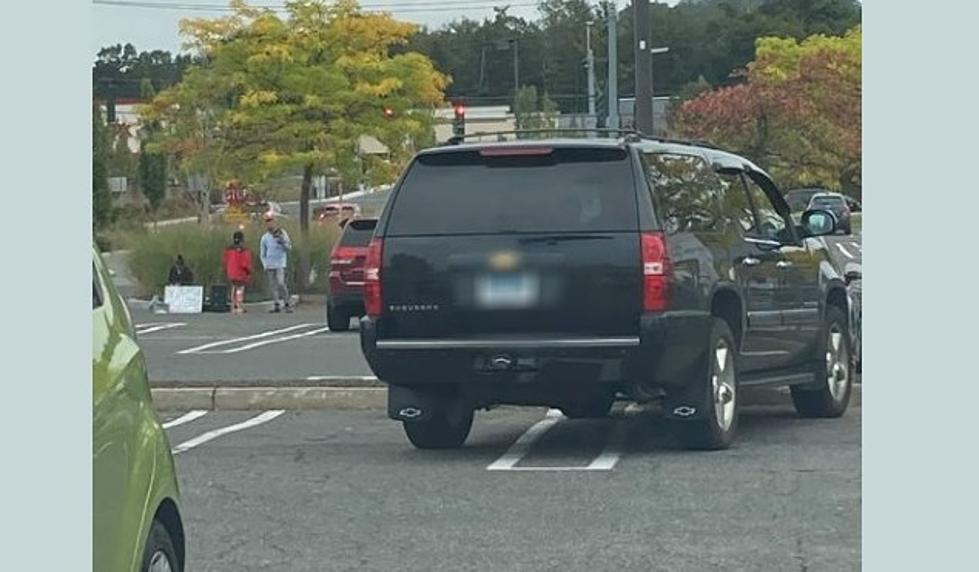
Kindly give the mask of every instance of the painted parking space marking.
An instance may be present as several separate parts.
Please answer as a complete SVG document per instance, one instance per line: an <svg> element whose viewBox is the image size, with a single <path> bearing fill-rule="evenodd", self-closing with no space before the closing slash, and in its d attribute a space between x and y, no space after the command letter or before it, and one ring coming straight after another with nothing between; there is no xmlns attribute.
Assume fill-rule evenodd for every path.
<svg viewBox="0 0 979 572"><path fill-rule="evenodd" d="M375 376L348 376L326 375L314 376L316 375L306 377L306 381L315 382L328 382L341 381L345 382L350 381L373 382L377 382L378 378Z"/></svg>
<svg viewBox="0 0 979 572"><path fill-rule="evenodd" d="M320 324L308 323L291 326L286 328L262 332L256 334L214 342L182 350L177 352L178 355L194 354L201 353L227 353L222 351L207 351L217 347L232 346L243 342L247 342L280 335L302 329L320 326Z"/></svg>
<svg viewBox="0 0 979 572"><path fill-rule="evenodd" d="M168 323L158 323L138 324L135 326L137 335L143 335L159 331L183 327L187 325L186 323L178 322L170 322Z"/></svg>
<svg viewBox="0 0 979 572"><path fill-rule="evenodd" d="M166 429L177 427L184 424L189 423L207 414L207 410L193 410L181 416L163 423L163 428Z"/></svg>
<svg viewBox="0 0 979 572"><path fill-rule="evenodd" d="M488 471L499 471L518 470L515 466L529 451L532 444L543 436L552 427L566 418L560 410L550 409L544 418L533 425L515 441L511 447L502 456L487 467Z"/></svg>
<svg viewBox="0 0 979 572"><path fill-rule="evenodd" d="M231 354L249 350L267 345L284 342L297 339L311 336L329 331L329 327L321 327L310 331L268 339L229 349L217 351L206 351L197 353L212 353Z"/></svg>
<svg viewBox="0 0 979 572"><path fill-rule="evenodd" d="M842 244L836 243L836 247L846 256L851 259L855 259L856 257L851 253L847 250L846 250Z"/></svg>
<svg viewBox="0 0 979 572"><path fill-rule="evenodd" d="M202 434L189 440L179 444L171 450L173 454L177 454L187 451L224 435L255 427L273 420L283 414L285 410L270 410L262 413L243 422L213 430Z"/></svg>
<svg viewBox="0 0 979 572"><path fill-rule="evenodd" d="M612 471L623 456L627 435L627 427L624 418L632 417L641 414L646 410L644 406L634 403L623 406L614 406L609 417L618 419L611 431L605 446L599 455L586 465L566 466L517 466L528 454L533 444L544 436L546 432L559 423L567 419L559 409L550 409L543 420L539 421L522 434L502 456L487 467L487 471L544 472L602 471Z"/></svg>

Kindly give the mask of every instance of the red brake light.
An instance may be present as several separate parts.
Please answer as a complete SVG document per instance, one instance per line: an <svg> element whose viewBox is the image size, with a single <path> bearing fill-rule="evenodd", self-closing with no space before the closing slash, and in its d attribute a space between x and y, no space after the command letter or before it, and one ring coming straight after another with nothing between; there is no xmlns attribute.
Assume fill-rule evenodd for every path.
<svg viewBox="0 0 979 572"><path fill-rule="evenodd" d="M358 254L359 254L358 249L351 247L336 247L331 255L331 264L339 264L343 265L348 264L352 264L355 260Z"/></svg>
<svg viewBox="0 0 979 572"><path fill-rule="evenodd" d="M540 156L549 155L554 152L552 147L539 146L521 147L510 147L503 146L499 147L493 147L485 148L480 150L480 155L486 157L526 156Z"/></svg>
<svg viewBox="0 0 979 572"><path fill-rule="evenodd" d="M372 238L368 248L364 270L364 277L363 296L366 314L373 319L381 316L383 305L381 278L381 273L383 246L382 238Z"/></svg>
<svg viewBox="0 0 979 572"><path fill-rule="evenodd" d="M667 309L669 301L669 280L671 269L664 235L660 232L650 232L641 234L641 242L643 277L643 311L662 311Z"/></svg>

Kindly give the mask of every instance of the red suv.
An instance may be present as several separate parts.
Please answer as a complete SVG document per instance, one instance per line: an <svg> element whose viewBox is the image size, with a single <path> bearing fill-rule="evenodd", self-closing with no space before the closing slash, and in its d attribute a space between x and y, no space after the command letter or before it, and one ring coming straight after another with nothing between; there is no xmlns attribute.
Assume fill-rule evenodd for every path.
<svg viewBox="0 0 979 572"><path fill-rule="evenodd" d="M378 220L371 218L357 218L345 226L340 238L331 255L329 277L329 294L327 306L327 322L331 331L345 331L349 329L351 318L364 315L362 293L364 281L364 268L368 247Z"/></svg>

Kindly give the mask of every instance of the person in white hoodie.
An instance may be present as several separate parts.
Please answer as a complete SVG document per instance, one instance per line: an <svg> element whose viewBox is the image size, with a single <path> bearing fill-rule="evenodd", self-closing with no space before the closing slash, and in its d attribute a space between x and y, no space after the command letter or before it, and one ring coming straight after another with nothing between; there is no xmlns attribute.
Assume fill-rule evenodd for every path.
<svg viewBox="0 0 979 572"><path fill-rule="evenodd" d="M265 218L267 231L262 237L260 243L260 259L266 274L271 292L274 305L270 312L279 313L284 305L286 313L293 311L286 281L286 271L289 252L292 248L292 243L286 231L280 227L273 213L266 213Z"/></svg>

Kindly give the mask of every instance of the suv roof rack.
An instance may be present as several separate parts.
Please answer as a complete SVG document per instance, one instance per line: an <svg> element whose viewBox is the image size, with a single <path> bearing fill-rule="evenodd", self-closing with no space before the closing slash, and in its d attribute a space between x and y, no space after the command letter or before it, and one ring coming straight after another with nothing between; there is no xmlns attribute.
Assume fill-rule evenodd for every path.
<svg viewBox="0 0 979 572"><path fill-rule="evenodd" d="M721 149L708 140L690 140L646 135L633 129L619 128L544 128L540 129L509 130L480 132L452 136L445 144L451 146L462 144L466 139L493 136L501 137L507 135L550 134L574 134L589 133L618 135L630 142L637 142L645 140L715 149Z"/></svg>
<svg viewBox="0 0 979 572"><path fill-rule="evenodd" d="M462 143L467 139L481 137L493 136L516 135L545 134L549 133L562 134L573 134L589 133L642 136L638 132L628 129L588 128L541 128L539 129L525 129L496 131L478 132L461 135L454 135L447 141L446 145L458 145Z"/></svg>

